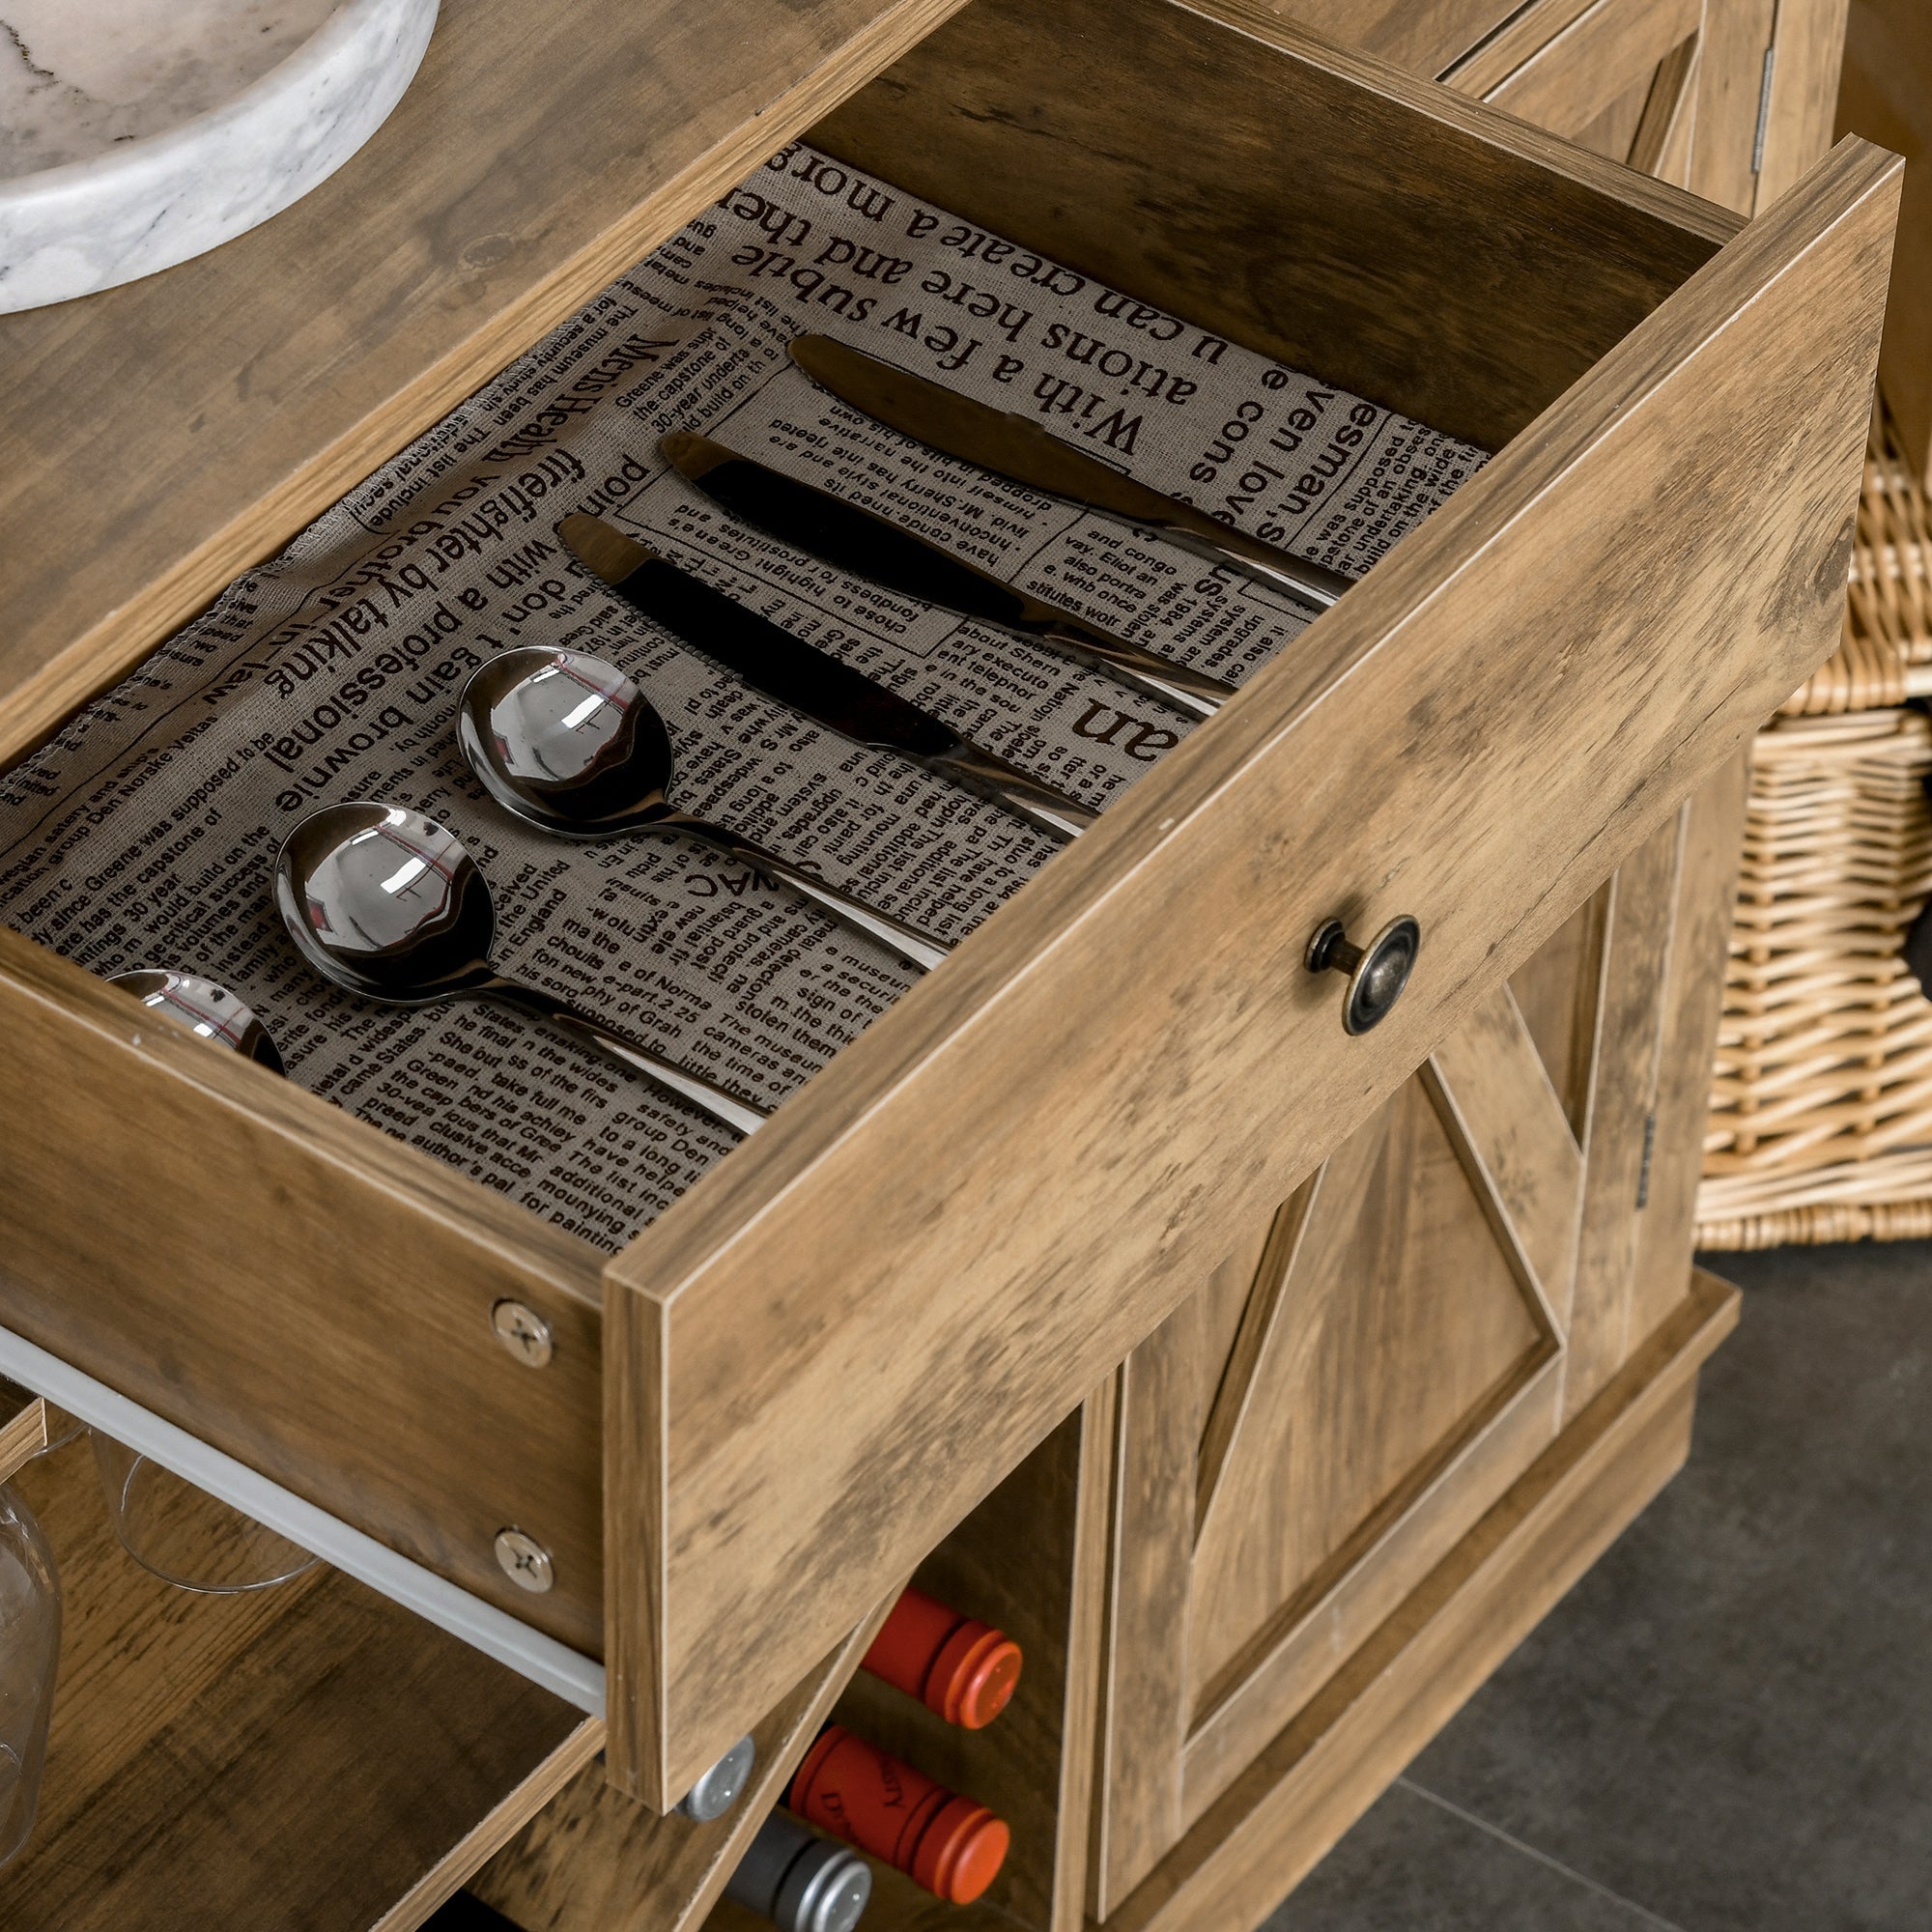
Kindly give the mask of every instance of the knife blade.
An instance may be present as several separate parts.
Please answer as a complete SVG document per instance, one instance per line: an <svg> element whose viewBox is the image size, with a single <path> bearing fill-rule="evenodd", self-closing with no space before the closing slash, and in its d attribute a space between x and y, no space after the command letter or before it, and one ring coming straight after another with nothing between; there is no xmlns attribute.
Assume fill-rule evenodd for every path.
<svg viewBox="0 0 1932 1932"><path fill-rule="evenodd" d="M1154 531L1182 548L1296 598L1320 612L1331 607L1354 581L1219 523L1203 511L1138 482L1061 440L1026 416L996 409L826 336L806 334L789 343L790 358L814 382L847 403L905 435L1027 487Z"/></svg>
<svg viewBox="0 0 1932 1932"><path fill-rule="evenodd" d="M1092 668L1100 668L1197 720L1210 716L1234 694L1235 687L1134 644L1005 582L912 532L696 433L675 432L661 439L661 451L678 472L730 515L850 575L960 614L1019 633Z"/></svg>
<svg viewBox="0 0 1932 1932"><path fill-rule="evenodd" d="M894 753L980 794L1059 839L1070 839L1093 823L1097 813L965 739L937 718L744 606L594 516L578 513L563 519L555 531L575 557L633 608L671 631L688 645L732 670L748 684L843 737L872 749Z"/></svg>

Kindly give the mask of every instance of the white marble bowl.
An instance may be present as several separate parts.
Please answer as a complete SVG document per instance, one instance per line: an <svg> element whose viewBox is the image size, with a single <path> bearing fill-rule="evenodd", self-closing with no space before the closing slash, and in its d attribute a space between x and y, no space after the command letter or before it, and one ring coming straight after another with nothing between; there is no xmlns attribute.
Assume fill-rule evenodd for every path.
<svg viewBox="0 0 1932 1932"><path fill-rule="evenodd" d="M0 0L0 313L32 308L121 284L200 254L268 219L326 179L369 138L392 111L417 69L436 19L439 0Z"/></svg>

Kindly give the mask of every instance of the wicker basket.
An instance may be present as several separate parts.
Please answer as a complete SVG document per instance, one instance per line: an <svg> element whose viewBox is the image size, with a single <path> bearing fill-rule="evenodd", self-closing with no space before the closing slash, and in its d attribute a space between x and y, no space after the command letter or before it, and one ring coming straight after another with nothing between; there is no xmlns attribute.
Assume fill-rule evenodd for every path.
<svg viewBox="0 0 1932 1932"><path fill-rule="evenodd" d="M1843 645L1754 741L1744 854L1697 1214L1699 1244L1710 1249L1932 1236L1932 1009L1899 955L1900 939L1932 892L1932 830L1923 784L1932 768L1932 727L1920 711L1896 708L1932 689L1932 521L1923 490L1882 419L1875 427L1859 521Z"/></svg>

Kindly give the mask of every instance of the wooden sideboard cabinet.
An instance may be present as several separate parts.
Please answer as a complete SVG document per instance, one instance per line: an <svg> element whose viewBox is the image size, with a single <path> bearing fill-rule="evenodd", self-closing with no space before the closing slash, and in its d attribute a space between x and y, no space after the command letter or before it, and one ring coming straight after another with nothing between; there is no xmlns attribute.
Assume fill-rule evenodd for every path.
<svg viewBox="0 0 1932 1932"><path fill-rule="evenodd" d="M1003 236L1497 452L1453 499L748 1142L612 1260L260 1069L131 1024L124 1003L50 952L0 932L0 1325L607 1673L607 1715L591 1719L333 1570L210 1621L118 1585L58 1459L26 1474L72 1535L84 1662L63 1685L43 1835L0 1879L0 1917L24 1932L168 1932L233 1912L316 1932L405 1932L465 1881L532 1932L747 1926L722 1884L822 1721L834 1712L1009 1819L1014 1851L984 1903L945 1908L883 1872L868 1926L1247 1932L1682 1463L1700 1363L1737 1317L1735 1294L1690 1268L1690 1217L1749 732L1836 641L1899 185L1895 160L1855 141L1826 154L1843 0L740 0L715 10L477 1L447 10L415 89L361 156L269 227L149 282L2 322L0 746L17 755L339 494L787 139L804 137ZM1027 1675L998 1724L964 1735L855 1671L870 1634L909 1576L1021 1639ZM1361 937L1405 913L1424 933L1414 980L1375 1033L1343 1032L1340 980L1302 963L1322 921ZM760 1768L736 1810L709 1826L665 1814L704 1766L750 1729ZM500 1524L541 1526L556 1587L526 1597L491 1555ZM542 1315L557 1346L534 1373L490 1333L506 1295Z"/></svg>

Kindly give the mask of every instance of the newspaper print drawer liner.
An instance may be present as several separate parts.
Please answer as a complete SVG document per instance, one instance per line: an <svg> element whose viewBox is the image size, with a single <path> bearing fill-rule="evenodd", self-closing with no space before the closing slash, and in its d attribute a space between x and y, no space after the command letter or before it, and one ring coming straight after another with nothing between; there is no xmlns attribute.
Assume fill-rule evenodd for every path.
<svg viewBox="0 0 1932 1932"><path fill-rule="evenodd" d="M783 151L258 570L4 781L0 1003L11 1039L1 1320L611 1668L611 1776L661 1804L774 1700L1218 1258L1217 1229L1287 1192L1825 650L1849 526L1894 175L1853 145L1747 234L1718 212L1229 4L1240 29L1173 5L980 0L795 147ZM375 794L445 817L493 880L505 958L781 1111L744 1147L522 1021L476 1005L397 1014L310 980L267 913L266 871L282 830L316 802ZM476 792L449 735L455 689L490 651L536 641L615 658L644 686L677 741L679 802L724 816L961 947L927 981L700 846L661 838L573 848L519 830ZM807 727L636 616L569 561L553 525L578 508L599 513L1106 813L1065 852L966 794ZM1042 652L845 580L723 519L658 460L659 435L697 426L1245 689L1205 726ZM1129 529L1049 503L892 436L816 391L782 356L788 336L813 327L1042 419L1151 483L1366 581L1322 619ZM286 1084L156 1028L74 965L182 964L224 980L269 1018L295 1078ZM1367 929L1398 911L1423 922L1416 981L1379 1033L1352 1040L1298 953L1323 917ZM550 1323L553 1358L532 1371L493 1340L489 1311L507 1298ZM507 1523L545 1543L556 1587L525 1597L490 1556ZM1069 34L1093 66L1073 99L1062 57Z"/></svg>
<svg viewBox="0 0 1932 1932"><path fill-rule="evenodd" d="M97 974L180 965L221 981L263 1016L296 1080L611 1253L736 1145L735 1135L516 1012L476 1002L397 1010L328 988L292 949L271 905L271 864L287 830L316 805L364 797L409 805L451 826L492 878L504 965L635 1030L660 1051L769 1106L781 1103L913 983L914 970L686 836L572 843L522 826L486 798L457 751L452 714L464 678L499 648L536 644L593 654L627 670L671 728L678 806L733 826L948 942L964 938L1058 849L1048 836L894 755L859 750L759 695L619 601L571 556L554 528L571 512L596 513L1089 805L1106 806L1193 727L1160 703L1027 643L840 575L727 519L663 461L660 436L699 428L1189 665L1240 679L1307 627L1307 608L1186 554L933 453L839 404L786 359L789 340L828 331L1006 408L1023 407L1152 484L1237 505L1246 527L1356 577L1479 467L1481 451L1262 357L802 147L785 150L384 469L0 783L0 918Z"/></svg>

